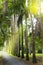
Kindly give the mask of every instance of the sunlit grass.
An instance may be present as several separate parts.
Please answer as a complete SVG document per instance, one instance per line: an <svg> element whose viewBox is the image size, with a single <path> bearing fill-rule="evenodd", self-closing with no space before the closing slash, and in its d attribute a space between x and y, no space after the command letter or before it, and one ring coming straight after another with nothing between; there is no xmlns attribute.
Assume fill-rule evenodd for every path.
<svg viewBox="0 0 43 65"><path fill-rule="evenodd" d="M34 54L37 56L35 57L42 57L43 55L43 54L39 53ZM32 53L27 55L29 55L29 57L31 57L34 55ZM20 51L20 55L22 55L22 51ZM26 57L26 53L25 52L24 57Z"/></svg>
<svg viewBox="0 0 43 65"><path fill-rule="evenodd" d="M0 59L2 59L2 54L0 52Z"/></svg>
<svg viewBox="0 0 43 65"><path fill-rule="evenodd" d="M37 57L42 57L43 55L43 54L36 54Z"/></svg>
<svg viewBox="0 0 43 65"><path fill-rule="evenodd" d="M2 57L1 53L0 55L0 59Z"/></svg>
<svg viewBox="0 0 43 65"><path fill-rule="evenodd" d="M42 57L43 55L42 53L36 53L36 55L35 53L36 57ZM33 55L32 53L30 54L31 53L28 54L31 59ZM22 51L20 51L20 56L22 56ZM26 58L26 53L24 53L24 58Z"/></svg>

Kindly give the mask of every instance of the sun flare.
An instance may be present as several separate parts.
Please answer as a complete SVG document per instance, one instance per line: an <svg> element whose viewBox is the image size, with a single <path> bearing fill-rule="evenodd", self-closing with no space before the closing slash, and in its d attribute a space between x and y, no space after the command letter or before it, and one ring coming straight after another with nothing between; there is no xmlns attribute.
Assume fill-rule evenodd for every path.
<svg viewBox="0 0 43 65"><path fill-rule="evenodd" d="M31 11L33 14L37 14L41 12L42 15L43 13L43 1L42 3L41 1L39 5L38 2L36 2L32 3L32 5L30 7Z"/></svg>
<svg viewBox="0 0 43 65"><path fill-rule="evenodd" d="M36 14L38 11L39 4L37 2L33 2L35 3L32 3L31 8L31 12L34 14Z"/></svg>

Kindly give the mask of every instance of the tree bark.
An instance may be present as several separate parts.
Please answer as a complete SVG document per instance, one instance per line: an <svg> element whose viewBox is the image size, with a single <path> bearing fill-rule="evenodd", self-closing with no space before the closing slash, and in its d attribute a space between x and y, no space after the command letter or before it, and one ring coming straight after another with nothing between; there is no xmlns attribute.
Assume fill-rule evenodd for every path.
<svg viewBox="0 0 43 65"><path fill-rule="evenodd" d="M18 49L18 57L20 57L20 26L19 24L18 29L19 38Z"/></svg>
<svg viewBox="0 0 43 65"><path fill-rule="evenodd" d="M32 47L33 51L32 49L33 53L33 61L31 62L36 63L36 59L35 50L35 30L33 28L33 23L32 16L31 14L31 19L32 31Z"/></svg>
<svg viewBox="0 0 43 65"><path fill-rule="evenodd" d="M24 51L23 40L23 24L21 19L21 23L22 33L22 58L24 58Z"/></svg>
<svg viewBox="0 0 43 65"><path fill-rule="evenodd" d="M27 17L25 17L26 28L25 31L25 38L26 50L26 60L29 60L29 54L28 56L29 51L28 46L28 37L27 26Z"/></svg>

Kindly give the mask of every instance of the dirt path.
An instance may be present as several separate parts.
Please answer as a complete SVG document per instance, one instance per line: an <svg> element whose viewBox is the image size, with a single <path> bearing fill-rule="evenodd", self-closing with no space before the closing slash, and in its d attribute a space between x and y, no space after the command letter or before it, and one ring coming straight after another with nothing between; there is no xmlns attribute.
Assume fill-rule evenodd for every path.
<svg viewBox="0 0 43 65"><path fill-rule="evenodd" d="M4 65L27 65L24 61L15 57L9 56L5 53L2 53L4 60L3 59Z"/></svg>

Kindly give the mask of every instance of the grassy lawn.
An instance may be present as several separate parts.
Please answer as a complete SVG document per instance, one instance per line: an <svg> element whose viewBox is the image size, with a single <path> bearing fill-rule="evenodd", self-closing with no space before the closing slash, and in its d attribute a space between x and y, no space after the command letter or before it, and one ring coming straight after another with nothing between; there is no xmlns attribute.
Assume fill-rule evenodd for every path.
<svg viewBox="0 0 43 65"><path fill-rule="evenodd" d="M43 55L43 54L36 54L37 57L42 57Z"/></svg>
<svg viewBox="0 0 43 65"><path fill-rule="evenodd" d="M42 57L43 55L43 54L38 53L37 52L36 57ZM29 53L29 57L32 57L33 54L30 55ZM24 57L26 57L26 54L24 54Z"/></svg>

